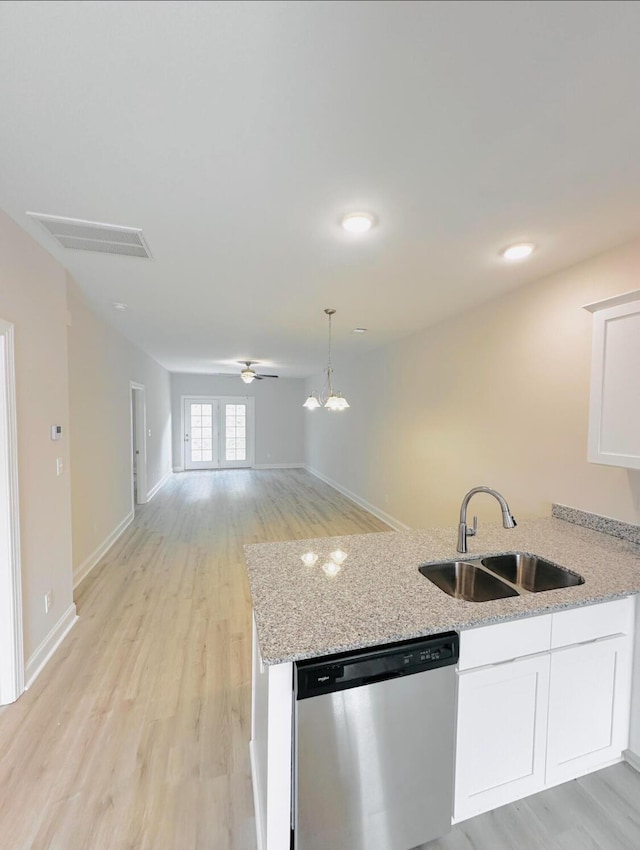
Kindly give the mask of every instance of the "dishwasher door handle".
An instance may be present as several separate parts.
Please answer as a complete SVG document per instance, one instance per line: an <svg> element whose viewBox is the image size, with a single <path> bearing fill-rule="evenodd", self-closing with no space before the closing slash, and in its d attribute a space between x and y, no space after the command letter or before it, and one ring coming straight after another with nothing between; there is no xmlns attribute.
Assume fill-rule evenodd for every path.
<svg viewBox="0 0 640 850"><path fill-rule="evenodd" d="M363 678L362 681L362 685L368 685L393 679L402 677L406 674L401 671L398 671L390 673L383 673Z"/></svg>

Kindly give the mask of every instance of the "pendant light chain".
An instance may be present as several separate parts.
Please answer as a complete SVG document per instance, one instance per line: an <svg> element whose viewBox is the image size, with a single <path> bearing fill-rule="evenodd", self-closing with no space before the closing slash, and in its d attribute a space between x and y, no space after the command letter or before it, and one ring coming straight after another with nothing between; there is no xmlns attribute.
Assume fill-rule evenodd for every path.
<svg viewBox="0 0 640 850"><path fill-rule="evenodd" d="M329 396L333 396L332 381L331 382L332 365L332 313L328 313L329 323L329 328L328 332L329 336L328 355L328 364L327 371L329 390Z"/></svg>

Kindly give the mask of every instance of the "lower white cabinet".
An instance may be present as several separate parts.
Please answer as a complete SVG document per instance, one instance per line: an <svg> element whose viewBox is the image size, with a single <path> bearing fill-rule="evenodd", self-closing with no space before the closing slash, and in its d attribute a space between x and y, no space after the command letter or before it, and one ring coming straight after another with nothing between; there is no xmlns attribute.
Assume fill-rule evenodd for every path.
<svg viewBox="0 0 640 850"><path fill-rule="evenodd" d="M543 617L535 630L526 620L510 623L510 647L530 646L531 656L496 663L494 647L499 641L500 624L469 631L462 642L458 679L458 713L454 807L454 820L460 821L565 781L576 778L620 759L629 739L634 598L553 614L550 631ZM523 642L522 638L533 634L536 639ZM566 645L574 633L574 645ZM479 639L473 648L475 630Z"/></svg>
<svg viewBox="0 0 640 850"><path fill-rule="evenodd" d="M549 655L539 655L463 673L459 676L457 745L456 750L456 786L454 816L456 820L462 820L536 792L544 787L548 695L549 691Z"/></svg>
<svg viewBox="0 0 640 850"><path fill-rule="evenodd" d="M546 780L548 785L560 783L584 774L617 758L626 747L628 740L630 688L630 649L628 636L620 636L555 651L551 656L550 695L548 718L548 738Z"/></svg>

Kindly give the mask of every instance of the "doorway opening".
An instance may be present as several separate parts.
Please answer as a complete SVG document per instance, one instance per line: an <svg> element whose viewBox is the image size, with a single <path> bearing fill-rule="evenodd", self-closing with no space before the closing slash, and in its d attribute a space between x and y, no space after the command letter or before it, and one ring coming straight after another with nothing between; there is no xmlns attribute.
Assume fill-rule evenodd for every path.
<svg viewBox="0 0 640 850"><path fill-rule="evenodd" d="M147 445L146 440L147 436L146 415L146 394L144 385L130 381L131 452L132 512L135 512L136 505L144 504L148 501L147 490Z"/></svg>
<svg viewBox="0 0 640 850"><path fill-rule="evenodd" d="M24 664L19 514L16 397L15 390L14 326L0 319L0 706L14 702L24 692Z"/></svg>
<svg viewBox="0 0 640 850"><path fill-rule="evenodd" d="M200 469L245 468L252 467L254 463L255 425L255 415L254 398L245 396L213 397L193 396L183 398L182 412L183 434L183 469L188 470Z"/></svg>

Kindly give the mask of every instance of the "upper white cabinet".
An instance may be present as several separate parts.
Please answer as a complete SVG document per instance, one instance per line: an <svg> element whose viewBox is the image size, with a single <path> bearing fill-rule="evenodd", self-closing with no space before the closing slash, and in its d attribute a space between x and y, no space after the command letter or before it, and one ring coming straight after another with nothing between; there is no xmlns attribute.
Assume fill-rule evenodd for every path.
<svg viewBox="0 0 640 850"><path fill-rule="evenodd" d="M640 289L584 307L594 314L589 430L588 460L595 463L640 469Z"/></svg>

